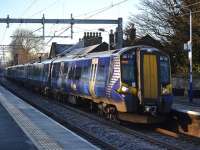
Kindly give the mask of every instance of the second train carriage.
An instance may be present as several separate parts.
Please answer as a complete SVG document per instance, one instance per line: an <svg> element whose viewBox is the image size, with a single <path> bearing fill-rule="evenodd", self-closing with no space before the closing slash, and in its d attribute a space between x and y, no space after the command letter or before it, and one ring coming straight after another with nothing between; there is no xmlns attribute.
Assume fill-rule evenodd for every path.
<svg viewBox="0 0 200 150"><path fill-rule="evenodd" d="M172 103L172 89L170 73L170 61L167 55L157 49L147 46L134 46L110 51L91 53L87 53L87 55L69 55L51 60L47 60L40 63L29 64L24 66L18 66L8 68L8 72L12 68L12 70L24 69L25 76L28 83L33 86L43 89L50 89L51 91L68 94L70 97L69 99L71 103L76 103L76 98L79 97L88 99L97 104L99 109L103 109L101 111L115 115L117 114L120 119L135 122L147 122L153 118L157 118L163 114L169 113ZM137 114L140 114L140 120L137 120ZM13 77L18 80L23 78Z"/></svg>

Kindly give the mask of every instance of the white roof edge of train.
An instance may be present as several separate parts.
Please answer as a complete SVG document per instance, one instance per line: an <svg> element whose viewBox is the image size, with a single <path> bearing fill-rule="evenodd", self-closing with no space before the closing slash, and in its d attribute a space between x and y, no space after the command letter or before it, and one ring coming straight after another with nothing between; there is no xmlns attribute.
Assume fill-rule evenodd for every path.
<svg viewBox="0 0 200 150"><path fill-rule="evenodd" d="M140 48L142 50L148 50L148 49L152 51L159 51L158 49L150 46L144 45L138 45L136 46L131 46L123 48L112 50L105 51L99 52L88 53L84 55L74 55L58 56L56 57L51 59L47 59L41 62L42 63L51 63L53 60L53 64L54 63L61 61L69 61L74 60L75 57L78 60L83 60L90 59L94 57L108 57L112 55L114 56L119 55L124 52L130 49L135 48ZM114 53L115 51L119 51L115 53Z"/></svg>
<svg viewBox="0 0 200 150"><path fill-rule="evenodd" d="M119 52L116 53L120 54L130 49L135 48L140 48L141 51L146 50L148 51L149 48L149 51L158 51L160 50L156 48L151 46L145 45L135 45L137 46L132 46L126 47L119 49L118 48Z"/></svg>

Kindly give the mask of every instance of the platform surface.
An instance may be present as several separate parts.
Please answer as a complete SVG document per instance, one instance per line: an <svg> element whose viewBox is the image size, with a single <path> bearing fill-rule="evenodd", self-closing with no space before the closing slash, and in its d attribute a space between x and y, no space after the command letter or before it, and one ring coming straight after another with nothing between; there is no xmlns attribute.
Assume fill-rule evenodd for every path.
<svg viewBox="0 0 200 150"><path fill-rule="evenodd" d="M5 150L12 150L16 149L25 150L35 150L37 149L34 145L33 143L26 135L18 125L9 114L4 107L0 104L0 149Z"/></svg>
<svg viewBox="0 0 200 150"><path fill-rule="evenodd" d="M179 98L179 96L175 96L174 98L174 102L172 108L174 110L181 112L186 113L191 115L200 116L200 99L193 99L193 102L190 102L188 98L189 97L184 97L180 96Z"/></svg>
<svg viewBox="0 0 200 150"><path fill-rule="evenodd" d="M7 111L7 115L3 116L1 119L8 116L8 119L4 119L3 123L0 127L0 132L2 132L2 136L6 136L6 133L2 130L7 127L3 125L5 123L10 121L11 125L9 126L14 126L14 128L18 126L18 130L22 129L20 133L16 133L17 136L20 135L20 138L16 138L10 139L8 143L5 142L6 145L11 144L12 140L20 143L19 146L28 146L23 149L38 149L59 150L63 149L86 150L100 149L99 148L82 138L73 132L67 129L47 116L23 101L19 98L14 95L1 86L0 87L0 104L1 106L0 111ZM13 144L11 149L18 149L18 145ZM9 139L11 137L7 134ZM19 148L20 150L23 148Z"/></svg>

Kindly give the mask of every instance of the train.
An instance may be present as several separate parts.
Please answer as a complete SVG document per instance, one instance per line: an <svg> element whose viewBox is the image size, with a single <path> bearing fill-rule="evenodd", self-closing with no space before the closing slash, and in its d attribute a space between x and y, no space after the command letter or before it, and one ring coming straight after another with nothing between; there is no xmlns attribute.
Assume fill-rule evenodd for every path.
<svg viewBox="0 0 200 150"><path fill-rule="evenodd" d="M108 118L112 120L119 120L137 123L154 123L163 121L170 112L173 101L171 78L170 58L166 53L154 47L143 45L139 45L113 50L95 52L91 51L91 47L82 48L76 49L63 55L37 62L7 67L6 72L6 76L7 78L21 83L31 89L35 88L46 93L50 93L54 95L65 95L66 101L72 104L77 104L81 102L87 102L89 108L96 108L100 114L104 114Z"/></svg>

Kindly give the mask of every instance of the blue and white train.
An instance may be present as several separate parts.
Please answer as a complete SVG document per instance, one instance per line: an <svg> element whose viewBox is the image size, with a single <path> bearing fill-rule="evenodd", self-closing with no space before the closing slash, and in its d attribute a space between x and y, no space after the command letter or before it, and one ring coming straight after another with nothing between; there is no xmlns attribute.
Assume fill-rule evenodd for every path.
<svg viewBox="0 0 200 150"><path fill-rule="evenodd" d="M155 48L147 46L133 46L120 49L100 52L91 52L88 47L78 51L78 53L70 53L63 56L45 60L45 61L28 64L12 66L7 68L7 78L20 82L31 88L36 88L48 93L50 91L54 94L62 94L67 95L68 99L65 100L76 105L80 100L85 101L89 101L92 106L97 106L99 112L113 119L113 118L132 122L149 123L160 121L169 113L172 105L172 91L170 67L170 61L169 56Z"/></svg>

